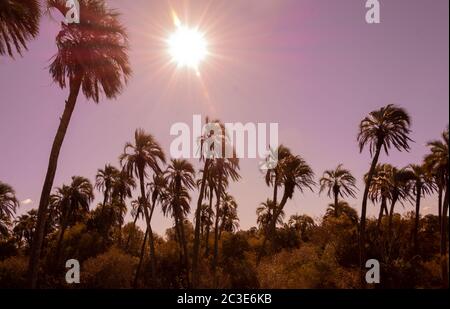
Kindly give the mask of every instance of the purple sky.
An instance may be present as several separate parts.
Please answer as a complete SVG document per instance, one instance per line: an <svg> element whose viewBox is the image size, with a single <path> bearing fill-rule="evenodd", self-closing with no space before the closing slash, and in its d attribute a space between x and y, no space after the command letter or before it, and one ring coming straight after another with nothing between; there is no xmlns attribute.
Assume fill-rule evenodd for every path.
<svg viewBox="0 0 450 309"><path fill-rule="evenodd" d="M362 195L362 175L368 170L370 162L368 151L359 154L356 139L358 124L367 113L389 103L401 105L408 110L412 118L412 144L410 153L392 152L389 158L382 154L381 161L401 166L420 161L428 149L424 146L428 140L438 138L448 123L449 103L449 30L448 0L381 0L381 25L366 25L364 0L309 0L183 1L111 0L107 3L120 11L122 21L129 31L133 76L123 94L115 101L103 100L97 105L80 96L63 145L54 186L69 183L71 175L82 175L94 180L97 169L108 162L118 165L118 158L126 141L132 141L134 129L141 127L152 134L160 141L167 153L173 137L169 135L170 126L175 122L191 123L193 114L209 115L227 122L279 122L280 141L305 158L315 171L317 181L324 171L342 163L355 174ZM31 199L31 203L22 203L19 213L37 207L50 149L67 94L67 89L61 90L51 81L47 67L56 50L54 42L60 19L55 13L54 18L43 16L40 36L29 44L29 51L16 60L0 57L0 179L14 187L20 200ZM192 71L178 70L170 64L164 41L173 29L171 7L177 12L182 22L198 26L206 33L212 55L200 66L201 80ZM272 194L257 167L258 161L248 159L241 162L242 181L230 186L230 193L237 198L242 229L256 225L255 207ZM305 213L317 217L324 213L329 200L325 195L318 197L317 193L297 194L286 206L286 214ZM153 221L155 231L161 233L173 223L158 213ZM435 198L429 198L423 202L423 213L436 213ZM360 210L360 198L349 200L350 205ZM369 205L369 215L376 214L376 207ZM96 201L100 201L102 195L98 192ZM193 208L197 196L193 193ZM412 210L412 206L406 205L405 210Z"/></svg>

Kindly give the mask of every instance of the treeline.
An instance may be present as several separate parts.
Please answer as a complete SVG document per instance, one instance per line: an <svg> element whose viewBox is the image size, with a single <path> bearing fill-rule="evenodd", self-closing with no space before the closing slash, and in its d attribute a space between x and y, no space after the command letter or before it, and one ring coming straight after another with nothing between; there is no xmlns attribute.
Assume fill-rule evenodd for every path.
<svg viewBox="0 0 450 309"><path fill-rule="evenodd" d="M375 258L381 262L382 278L379 287L441 287L446 285L448 198L447 188L448 174L448 129L444 132L441 140L429 142L430 152L419 166L412 164L402 168L376 162L364 177L368 199L380 208L378 217L365 219L343 199L356 198L356 179L341 163L333 170L326 170L316 184L314 172L306 161L283 145L278 148L278 165L266 172L265 183L273 189L273 195L258 206L248 204L242 207L256 207L257 226L247 231L239 230L238 203L228 190L229 183L240 179L238 158L201 157L204 167L197 172L188 160L172 159L168 161L162 148L153 136L140 129L135 132L134 141L127 143L119 159L119 167L108 164L98 171L93 185L88 178L73 176L71 183L54 189L49 199L39 277L39 287L72 287L65 283L65 261L74 257L82 263L81 287L163 288L212 287L271 287L352 288L364 286L361 280L361 236L364 231L364 253L367 258ZM0 287L27 287L28 259L33 244L38 218L36 209L16 217L15 213L19 204L13 189L5 183L0 184L1 213L0 272ZM331 199L325 215L318 221L305 214L285 218L284 209L293 194L317 188ZM379 123L390 129L388 116L400 112L407 117L403 109L390 105L369 114L361 123L360 141L365 130L379 130ZM163 236L152 232L152 220L156 210L173 219L173 226ZM420 216L420 199L437 192L438 215ZM413 205L415 209L402 216L395 213L395 205ZM364 126L365 121L384 110L383 118L371 127ZM92 209L95 188L102 195L102 202ZM196 209L192 205L191 194L195 190L199 191ZM126 212L131 211L133 222L124 223ZM136 220L144 220L146 228L141 231ZM194 210L194 222L187 221L187 215ZM219 139L225 140L225 131Z"/></svg>

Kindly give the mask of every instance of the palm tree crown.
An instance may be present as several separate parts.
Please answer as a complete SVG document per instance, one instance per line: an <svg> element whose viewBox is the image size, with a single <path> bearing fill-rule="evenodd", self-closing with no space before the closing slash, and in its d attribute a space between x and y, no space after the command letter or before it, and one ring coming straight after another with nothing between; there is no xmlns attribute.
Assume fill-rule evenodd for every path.
<svg viewBox="0 0 450 309"><path fill-rule="evenodd" d="M0 218L5 217L11 219L14 215L19 205L19 201L17 199L15 195L15 192L13 188L7 184L0 181Z"/></svg>
<svg viewBox="0 0 450 309"><path fill-rule="evenodd" d="M412 141L408 135L410 132L410 118L407 112L403 108L390 104L371 113L361 121L359 128L360 131L357 138L359 143L359 146L361 153L367 143L371 154L375 153L378 147L382 146L387 154L392 145L399 150L409 150L409 146L408 142Z"/></svg>
<svg viewBox="0 0 450 309"><path fill-rule="evenodd" d="M80 6L80 23L62 24L62 28L56 39L58 51L50 66L50 72L54 81L58 83L61 88L65 88L67 83L66 78L70 82L74 80L80 80L83 93L89 99L93 99L94 102L98 103L102 91L107 98L114 98L121 92L123 85L131 74L127 52L128 44L127 35L125 29L118 20L118 12L108 9L104 1L96 0L79 0ZM63 0L49 0L49 6L58 9L64 16L68 11Z"/></svg>
<svg viewBox="0 0 450 309"><path fill-rule="evenodd" d="M9 56L13 57L14 53L13 48L20 55L22 55L22 50L27 48L26 42L37 36L39 29L40 11L39 0L0 0L0 55L8 54Z"/></svg>

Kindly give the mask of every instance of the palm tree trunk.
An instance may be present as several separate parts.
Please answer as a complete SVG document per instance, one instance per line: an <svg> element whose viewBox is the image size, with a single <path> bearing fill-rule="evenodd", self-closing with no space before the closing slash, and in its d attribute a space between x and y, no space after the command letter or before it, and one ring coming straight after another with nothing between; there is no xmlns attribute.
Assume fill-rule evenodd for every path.
<svg viewBox="0 0 450 309"><path fill-rule="evenodd" d="M442 184L438 184L438 217L440 226L441 228L442 220L442 202L443 192L443 188Z"/></svg>
<svg viewBox="0 0 450 309"><path fill-rule="evenodd" d="M58 236L57 247L56 245L55 255L54 266L55 270L57 270L59 266L61 255L62 242L66 228L67 228L66 224L63 224L62 223L60 232Z"/></svg>
<svg viewBox="0 0 450 309"><path fill-rule="evenodd" d="M217 190L216 195L216 209L215 220L214 241L214 245L213 266L214 288L217 288L218 283L217 280L217 271L216 273L217 267L218 253L219 231L220 209L220 205L222 190L221 192L222 180L222 173L223 172L219 171L219 181Z"/></svg>
<svg viewBox="0 0 450 309"><path fill-rule="evenodd" d="M421 192L422 189L419 183L417 186L416 184L416 201L415 218L415 222L413 235L414 245L414 250L415 254L417 254L419 250L418 249L418 235L420 212Z"/></svg>
<svg viewBox="0 0 450 309"><path fill-rule="evenodd" d="M145 250L145 245L147 240L148 234L148 229L146 229L144 239L141 248L139 263L136 271L134 280L133 287L136 289L138 285L138 280L143 261Z"/></svg>
<svg viewBox="0 0 450 309"><path fill-rule="evenodd" d="M447 216L449 205L448 187L447 189L446 187L444 197L444 203L442 207L442 212L441 235L440 253L441 257L441 268L443 284L443 288L448 288L449 282L448 264L447 245L447 232L448 220Z"/></svg>
<svg viewBox="0 0 450 309"><path fill-rule="evenodd" d="M339 217L339 211L338 206L339 208L338 198L338 194L339 194L338 190L335 190L334 194L334 198L335 212L335 217Z"/></svg>
<svg viewBox="0 0 450 309"><path fill-rule="evenodd" d="M37 217L37 225L30 255L28 268L29 284L31 288L36 288L37 284L40 258L45 229L47 218L47 212L50 193L52 188L57 166L59 155L66 133L71 117L75 107L81 84L81 78L75 78L70 81L70 93L63 112L57 132L55 136L50 154L48 166L45 179L42 190L39 205Z"/></svg>
<svg viewBox="0 0 450 309"><path fill-rule="evenodd" d="M200 246L200 238L201 216L201 208L205 190L205 186L206 178L208 171L210 159L206 159L204 166L202 179L201 186L197 203L197 209L196 207L195 217L194 246L193 250L192 271L192 284L194 288L198 286L199 280L198 265L198 261Z"/></svg>
<svg viewBox="0 0 450 309"><path fill-rule="evenodd" d="M272 239L272 249L275 249L275 243L274 241L276 229L276 223L287 201L288 197L287 193L286 192L286 188L279 206L274 209L273 212L274 212L271 219L268 223L268 225L265 229L265 234L263 242L261 249L257 258L256 267L260 264L267 240L270 238Z"/></svg>
<svg viewBox="0 0 450 309"><path fill-rule="evenodd" d="M386 211L387 213L386 198L385 196L382 196L381 204L380 206L380 210L377 223L377 228L379 232L381 230L381 226L383 214L383 211Z"/></svg>
<svg viewBox="0 0 450 309"><path fill-rule="evenodd" d="M178 221L180 232L181 241L184 254L183 260L186 273L187 287L188 288L190 288L189 267L189 261L187 245L186 237L185 237L183 217L181 216Z"/></svg>
<svg viewBox="0 0 450 309"><path fill-rule="evenodd" d="M209 240L210 228L211 216L212 202L213 196L213 192L211 188L209 198L209 208L208 214L209 218L208 223L206 226L205 241L205 256L208 256L209 254Z"/></svg>
<svg viewBox="0 0 450 309"><path fill-rule="evenodd" d="M377 144L376 149L375 155L374 155L368 175L363 196L362 206L361 210L360 231L359 240L360 262L360 281L362 286L365 287L365 279L364 272L366 259L365 244L365 235L366 221L367 203L369 191L370 186L372 181L376 166L378 162L381 149L383 142L384 141L380 139Z"/></svg>
<svg viewBox="0 0 450 309"><path fill-rule="evenodd" d="M136 213L133 223L133 228L130 232L127 238L127 241L125 246L125 250L128 250L129 243L131 238L134 234L135 229L136 227L136 223L140 213L140 207L139 207Z"/></svg>
<svg viewBox="0 0 450 309"><path fill-rule="evenodd" d="M156 271L155 250L153 234L151 226L150 216L148 212L145 192L144 175L144 171L140 169L139 173L140 185L142 203L142 206L146 222L149 235L150 251L150 258L152 274L152 280L154 280L156 275Z"/></svg>
<svg viewBox="0 0 450 309"><path fill-rule="evenodd" d="M391 235L392 232L393 220L394 211L396 203L398 200L398 194L395 194L393 197L391 204L390 210L389 213L388 230L389 235Z"/></svg>

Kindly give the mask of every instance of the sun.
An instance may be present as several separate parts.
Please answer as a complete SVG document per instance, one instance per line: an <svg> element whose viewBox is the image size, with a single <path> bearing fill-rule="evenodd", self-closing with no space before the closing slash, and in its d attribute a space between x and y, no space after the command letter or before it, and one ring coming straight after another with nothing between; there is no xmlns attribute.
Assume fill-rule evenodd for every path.
<svg viewBox="0 0 450 309"><path fill-rule="evenodd" d="M176 28L175 32L171 34L167 41L169 53L172 58L172 61L176 63L180 67L186 67L194 69L198 73L199 64L204 60L208 53L206 40L203 33L202 33L196 28L190 28L184 25L174 16L174 21Z"/></svg>

